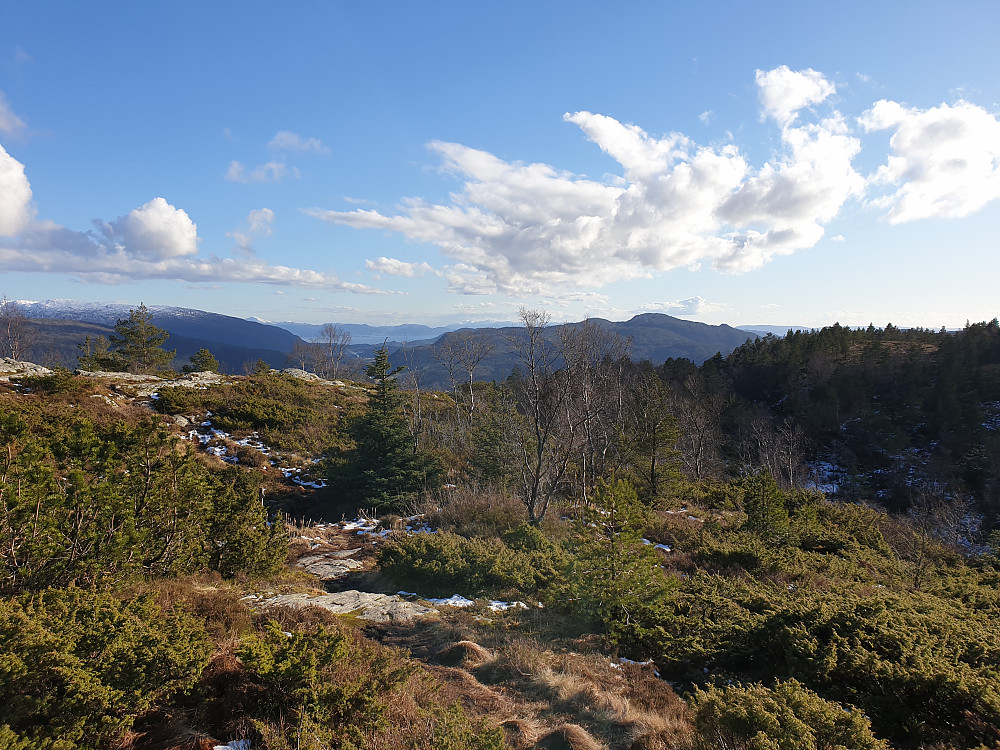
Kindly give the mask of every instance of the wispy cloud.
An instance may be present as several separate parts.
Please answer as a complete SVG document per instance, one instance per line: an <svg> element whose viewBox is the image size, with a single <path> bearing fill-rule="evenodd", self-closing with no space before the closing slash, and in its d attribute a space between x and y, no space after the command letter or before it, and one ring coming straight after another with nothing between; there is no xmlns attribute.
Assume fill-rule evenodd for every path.
<svg viewBox="0 0 1000 750"><path fill-rule="evenodd" d="M682 300L659 302L642 304L635 309L639 312L659 312L679 316L699 316L724 310L726 306L720 303L713 303L700 296L695 296Z"/></svg>
<svg viewBox="0 0 1000 750"><path fill-rule="evenodd" d="M430 273L435 274L439 273L431 265L425 262L414 263L390 258L382 256L375 260L366 260L365 265L368 270L376 274L376 278L381 275L389 275L409 278L420 277Z"/></svg>
<svg viewBox="0 0 1000 750"><path fill-rule="evenodd" d="M27 126L23 119L16 114L11 107L3 91L0 91L0 133L15 140L21 141L27 133Z"/></svg>
<svg viewBox="0 0 1000 750"><path fill-rule="evenodd" d="M230 164L225 176L225 180L246 184L272 182L281 182L288 174L297 180L300 176L299 170L293 166L290 170L284 162L269 162L259 165L248 171L246 167L241 162L234 160Z"/></svg>
<svg viewBox="0 0 1000 750"><path fill-rule="evenodd" d="M307 152L311 152L323 155L330 155L331 149L324 145L320 139L315 137L305 138L298 134L287 130L283 130L278 132L268 144L269 148L276 150Z"/></svg>
<svg viewBox="0 0 1000 750"><path fill-rule="evenodd" d="M248 257L254 254L252 244L255 236L270 236L272 232L272 224L276 215L270 208L252 209L241 227L230 232L225 235L235 240L238 251L243 255Z"/></svg>

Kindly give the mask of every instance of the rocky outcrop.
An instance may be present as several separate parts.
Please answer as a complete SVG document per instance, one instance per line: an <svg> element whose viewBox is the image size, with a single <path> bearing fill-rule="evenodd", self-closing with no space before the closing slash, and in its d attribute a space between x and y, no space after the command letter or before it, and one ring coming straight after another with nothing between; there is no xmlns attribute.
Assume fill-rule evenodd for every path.
<svg viewBox="0 0 1000 750"><path fill-rule="evenodd" d="M292 607L297 608L315 606L339 615L353 614L360 619L373 622L408 622L414 619L434 612L433 608L405 600L398 596L349 590L341 592L321 594L283 594L270 597L255 597L249 602L256 608L264 610L274 607Z"/></svg>
<svg viewBox="0 0 1000 750"><path fill-rule="evenodd" d="M45 367L29 362L21 361L6 357L0 358L0 381L5 382L23 377L39 376L52 374L51 370Z"/></svg>

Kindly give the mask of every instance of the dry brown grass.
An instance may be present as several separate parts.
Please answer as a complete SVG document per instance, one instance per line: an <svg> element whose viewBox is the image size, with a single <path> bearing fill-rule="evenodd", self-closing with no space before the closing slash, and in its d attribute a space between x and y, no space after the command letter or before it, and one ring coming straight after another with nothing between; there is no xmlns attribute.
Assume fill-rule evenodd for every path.
<svg viewBox="0 0 1000 750"><path fill-rule="evenodd" d="M416 511L427 514L429 523L434 527L453 532L463 536L490 536L518 526L526 520L525 507L518 499L494 488L483 488L465 485L442 489L429 495L417 506Z"/></svg>
<svg viewBox="0 0 1000 750"><path fill-rule="evenodd" d="M473 669L484 666L495 658L489 650L472 641L463 640L446 647L438 652L436 659L440 664L450 667L461 667L467 669Z"/></svg>
<svg viewBox="0 0 1000 750"><path fill-rule="evenodd" d="M563 724L544 735L535 745L536 750L606 750L607 746L593 738L585 729L575 724Z"/></svg>

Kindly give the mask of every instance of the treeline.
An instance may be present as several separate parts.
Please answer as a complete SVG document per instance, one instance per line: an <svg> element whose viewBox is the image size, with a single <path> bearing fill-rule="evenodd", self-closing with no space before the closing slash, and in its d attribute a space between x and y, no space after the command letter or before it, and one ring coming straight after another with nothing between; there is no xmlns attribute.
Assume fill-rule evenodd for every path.
<svg viewBox="0 0 1000 750"><path fill-rule="evenodd" d="M744 466L765 467L788 486L812 482L836 486L839 497L876 502L893 511L906 510L917 496L928 493L973 501L993 524L1000 504L1000 327L995 320L952 332L894 328L852 329L836 325L816 331L797 331L780 338L771 336L746 343L726 358L716 357L697 368L688 361L669 360L658 370L677 398L686 460L694 475L707 476Z"/></svg>

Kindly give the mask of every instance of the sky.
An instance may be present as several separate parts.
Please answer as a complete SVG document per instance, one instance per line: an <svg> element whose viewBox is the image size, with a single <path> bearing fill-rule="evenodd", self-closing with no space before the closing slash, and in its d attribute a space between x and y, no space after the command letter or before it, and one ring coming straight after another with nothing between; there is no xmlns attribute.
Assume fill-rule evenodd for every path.
<svg viewBox="0 0 1000 750"><path fill-rule="evenodd" d="M440 325L516 319L519 308L545 310L557 322L593 317L623 320L646 311L716 324L959 326L1000 316L1000 56L996 51L1000 2L934 2L588 2L252 2L90 3L5 0L0 6L0 292L12 299L173 305L275 321Z"/></svg>

